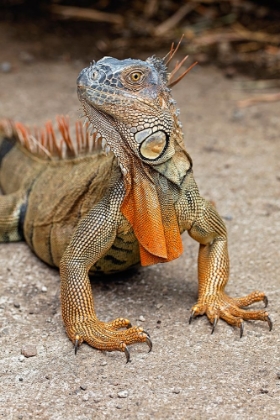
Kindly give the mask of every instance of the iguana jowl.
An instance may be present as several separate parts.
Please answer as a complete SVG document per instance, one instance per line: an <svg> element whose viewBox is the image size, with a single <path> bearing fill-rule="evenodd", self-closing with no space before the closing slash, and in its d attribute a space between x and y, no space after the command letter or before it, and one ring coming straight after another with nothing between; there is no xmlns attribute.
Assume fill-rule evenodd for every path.
<svg viewBox="0 0 280 420"><path fill-rule="evenodd" d="M170 91L167 70L163 60L152 57L145 61L128 59L122 61L106 56L81 72L78 78L78 96L90 125L85 133L80 123L76 123L76 146L71 139L67 117L58 117L58 126L63 139L59 144L51 123L46 123L45 128L33 131L19 123L3 121L0 154L1 163L0 180L4 195L0 197L0 241L5 242L24 239L38 256L48 264L60 267L62 316L69 337L77 347L84 341L98 349L124 351L129 359L127 345L146 341L151 349L151 341L141 327L132 327L128 319L120 318L108 323L102 322L96 317L88 274L97 272L110 273L123 270L140 262L143 266L173 260L182 254L181 234L185 231L200 244L198 263L198 301L192 309L191 320L194 316L206 314L214 329L219 317L243 331L243 320L267 320L270 330L273 324L265 310L247 311L241 308L259 301L268 302L263 292L254 292L244 298L231 298L224 293L229 274L226 228L215 208L200 196L192 171L192 162L183 144L183 136L176 106ZM93 147L93 141L102 147Z"/></svg>

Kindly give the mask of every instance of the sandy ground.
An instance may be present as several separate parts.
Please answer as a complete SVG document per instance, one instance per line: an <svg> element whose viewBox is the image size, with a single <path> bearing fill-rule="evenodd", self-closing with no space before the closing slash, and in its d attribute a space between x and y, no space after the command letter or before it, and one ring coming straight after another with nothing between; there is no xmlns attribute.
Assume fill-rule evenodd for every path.
<svg viewBox="0 0 280 420"><path fill-rule="evenodd" d="M244 337L240 340L239 331L220 321L213 336L210 325L204 316L188 325L190 310L197 297L196 262L198 245L185 234L184 239L185 250L182 257L172 263L156 266L110 279L92 281L92 286L98 315L104 321L123 315L148 330L155 346L148 355L146 345L136 345L131 348L132 363L126 365L124 355L118 352L108 353L97 351L83 344L75 357L72 344L66 337L60 315L59 284L58 272L38 260L24 243L0 244L0 382L0 419L148 419L278 419L280 414L279 316L280 276L279 260L280 210L280 148L279 143L280 121L280 103L262 104L241 111L236 109L236 101L256 93L240 91L237 82L245 77L227 81L216 68L201 68L197 66L173 91L180 107L187 148L194 161L194 172L202 194L215 202L220 213L225 218L228 230L231 265L231 278L227 288L228 293L233 296L245 295L255 289L264 290L269 298L269 309L275 327L270 333L265 322L246 322ZM78 73L85 64L81 61L53 61L21 60L19 53L27 47L0 37L0 63L7 60L13 65L10 73L0 73L0 115L35 124L63 112L75 116L79 107L75 90L75 81ZM29 343L37 347L37 356L26 358L21 355L21 349Z"/></svg>

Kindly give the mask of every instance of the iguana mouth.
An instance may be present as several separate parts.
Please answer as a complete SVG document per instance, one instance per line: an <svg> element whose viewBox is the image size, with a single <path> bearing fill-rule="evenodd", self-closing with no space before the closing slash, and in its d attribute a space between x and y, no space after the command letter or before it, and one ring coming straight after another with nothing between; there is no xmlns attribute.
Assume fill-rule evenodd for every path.
<svg viewBox="0 0 280 420"><path fill-rule="evenodd" d="M96 136L97 141L95 142L101 147L105 154L112 152L114 152L106 140L106 136L96 127L99 126L93 122L101 118L107 120L107 123L113 125L113 118L108 115L104 113L96 108L92 106L84 99L82 99L81 102L84 113L85 120L87 125L87 130L90 136Z"/></svg>

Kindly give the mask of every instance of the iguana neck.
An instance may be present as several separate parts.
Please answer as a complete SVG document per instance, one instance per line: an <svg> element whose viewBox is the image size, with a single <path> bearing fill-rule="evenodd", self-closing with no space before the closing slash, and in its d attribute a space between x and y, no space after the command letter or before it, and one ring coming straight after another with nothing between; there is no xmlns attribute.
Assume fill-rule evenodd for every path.
<svg viewBox="0 0 280 420"><path fill-rule="evenodd" d="M141 263L146 266L160 262L167 262L179 257L183 250L179 227L175 211L175 200L174 190L180 190L181 184L192 165L191 160L184 147L179 123L176 116L170 138L170 150L161 163L151 165L141 160L133 152L129 146L129 140L126 136L124 125L114 121L85 103L84 106L86 114L93 126L98 127L98 131L104 140L105 148L109 146L117 158L122 172L126 193L121 208L122 213L130 223L139 242ZM174 184L171 189L169 183ZM99 125L96 124L98 118Z"/></svg>
<svg viewBox="0 0 280 420"><path fill-rule="evenodd" d="M154 264L160 262L167 262L177 258L183 253L183 247L178 222L175 209L175 204L180 192L182 183L187 173L191 170L192 164L191 160L186 151L179 144L175 144L175 154L167 161L158 165L148 166L135 157L131 157L130 164L128 172L124 178L126 193L121 209L122 213L130 223L139 242L141 264L145 266Z"/></svg>

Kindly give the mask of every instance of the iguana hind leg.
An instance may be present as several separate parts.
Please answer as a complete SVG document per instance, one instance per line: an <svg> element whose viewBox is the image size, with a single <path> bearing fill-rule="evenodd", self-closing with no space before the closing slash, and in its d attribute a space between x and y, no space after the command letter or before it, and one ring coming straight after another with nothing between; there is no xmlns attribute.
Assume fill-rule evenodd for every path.
<svg viewBox="0 0 280 420"><path fill-rule="evenodd" d="M23 224L26 208L26 193L23 191L18 191L12 194L4 195L0 195L0 242L8 242L19 241L23 239Z"/></svg>
<svg viewBox="0 0 280 420"><path fill-rule="evenodd" d="M238 298L232 298L227 295L224 290L228 280L229 274L229 264L226 229L223 222L213 206L209 203L205 202L205 208L196 222L192 225L189 234L200 243L198 262L198 275L199 283L198 300L197 304L193 306L190 321L196 316L206 314L213 326L212 333L220 317L229 324L240 328L241 337L243 333L243 320L258 320L267 321L271 330L272 323L267 312L263 310L247 311L241 308L253 304L251 303L262 301L267 305L267 298L263 292L256 291L244 297Z"/></svg>

